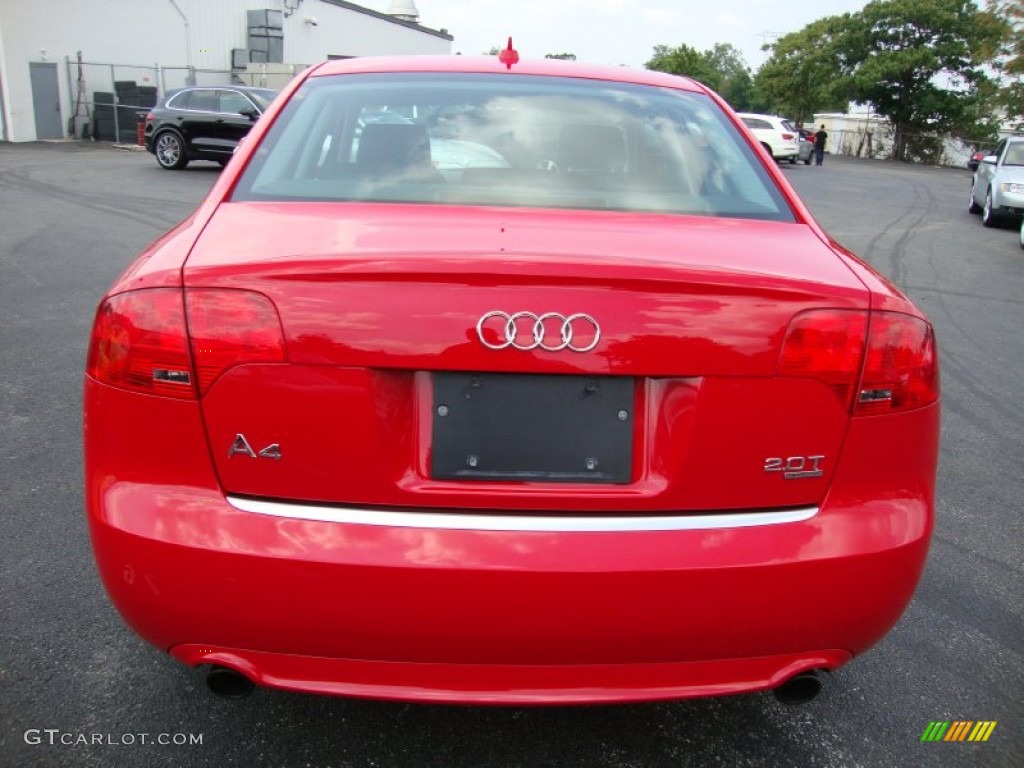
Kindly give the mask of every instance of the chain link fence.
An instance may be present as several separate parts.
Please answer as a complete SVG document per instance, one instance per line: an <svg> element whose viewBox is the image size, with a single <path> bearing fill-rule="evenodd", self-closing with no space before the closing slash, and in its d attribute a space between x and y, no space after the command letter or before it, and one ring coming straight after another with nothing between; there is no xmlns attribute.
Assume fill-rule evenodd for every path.
<svg viewBox="0 0 1024 768"><path fill-rule="evenodd" d="M188 85L227 85L241 80L230 70L198 69L193 67L125 64L77 61L67 58L66 71L71 103L68 133L71 137L130 143L136 143L139 114L146 114L166 93Z"/></svg>
<svg viewBox="0 0 1024 768"><path fill-rule="evenodd" d="M922 134L904 134L901 138L904 143L905 161L923 164L964 168L974 151L994 148L995 142L989 139L979 139L975 140ZM856 129L837 127L829 129L828 150L833 155L879 159L890 159L893 155L896 138L894 129L889 126L876 126L869 129Z"/></svg>

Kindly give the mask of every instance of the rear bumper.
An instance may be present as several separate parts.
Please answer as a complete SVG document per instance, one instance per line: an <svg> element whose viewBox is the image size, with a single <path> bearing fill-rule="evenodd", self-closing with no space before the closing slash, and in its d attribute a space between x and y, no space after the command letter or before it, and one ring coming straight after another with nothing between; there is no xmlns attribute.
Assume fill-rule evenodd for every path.
<svg viewBox="0 0 1024 768"><path fill-rule="evenodd" d="M173 656L187 665L213 664L237 670L259 685L287 690L365 698L514 705L603 703L653 701L724 695L774 689L797 674L808 670L837 668L851 659L848 651L840 650L750 658L725 659L703 662L552 666L524 665L401 663L289 655L197 645L180 645L170 649Z"/></svg>
<svg viewBox="0 0 1024 768"><path fill-rule="evenodd" d="M906 414L909 443L878 431L883 419L862 419L851 428L846 451L863 452L873 472L846 460L837 471L832 491L821 507L766 525L711 524L669 529L574 530L562 525L503 531L502 525L455 527L428 518L420 524L381 523L368 509L365 523L330 516L339 510L327 505L321 519L295 505L276 505L278 514L244 509L224 498L214 478L195 403L165 401L159 441L151 437L153 402L133 413L132 395L116 395L118 419L91 419L86 428L87 507L97 561L106 589L126 621L144 638L188 664L221 664L245 673L258 683L293 690L408 700L520 703L655 700L763 690L809 668L834 669L879 640L895 623L911 597L925 560L933 518L929 464L934 468L935 444L919 445L920 427L937 421L937 408ZM925 478L907 480L907 461L923 466ZM89 382L87 404L99 385ZM123 440L136 447L125 455Z"/></svg>

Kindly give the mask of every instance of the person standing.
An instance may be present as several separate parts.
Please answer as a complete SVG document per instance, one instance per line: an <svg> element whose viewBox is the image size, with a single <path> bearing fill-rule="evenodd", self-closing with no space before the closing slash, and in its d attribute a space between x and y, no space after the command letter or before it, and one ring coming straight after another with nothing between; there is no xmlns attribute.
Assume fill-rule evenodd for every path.
<svg viewBox="0 0 1024 768"><path fill-rule="evenodd" d="M814 136L815 166L821 166L823 162L824 152L828 135L825 130L825 125L822 124Z"/></svg>

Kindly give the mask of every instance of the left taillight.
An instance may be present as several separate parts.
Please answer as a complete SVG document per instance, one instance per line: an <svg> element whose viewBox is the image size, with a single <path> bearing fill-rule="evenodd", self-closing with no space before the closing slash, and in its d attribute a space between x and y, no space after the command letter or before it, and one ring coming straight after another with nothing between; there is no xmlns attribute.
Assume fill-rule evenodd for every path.
<svg viewBox="0 0 1024 768"><path fill-rule="evenodd" d="M179 399L195 399L196 391L186 329L182 290L171 288L155 288L127 292L109 297L102 302L95 318L88 355L87 373L97 381L124 389Z"/></svg>
<svg viewBox="0 0 1024 768"><path fill-rule="evenodd" d="M217 378L229 368L248 363L277 363L286 361L284 338L276 308L265 295L245 290L227 289L190 289L186 295L178 288L155 288L127 292L104 299L97 313L88 354L87 373L97 381L128 390L182 399L193 399L206 393Z"/></svg>
<svg viewBox="0 0 1024 768"><path fill-rule="evenodd" d="M284 337L277 311L270 299L259 293L238 289L199 289L187 290L186 302L188 323L200 394L205 394L216 379L229 368L246 363L280 363L286 361Z"/></svg>

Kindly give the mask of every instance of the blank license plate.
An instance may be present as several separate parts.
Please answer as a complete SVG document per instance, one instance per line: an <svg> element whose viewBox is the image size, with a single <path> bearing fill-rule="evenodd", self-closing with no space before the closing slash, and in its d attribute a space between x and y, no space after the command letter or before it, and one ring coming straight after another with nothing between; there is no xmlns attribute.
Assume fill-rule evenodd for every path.
<svg viewBox="0 0 1024 768"><path fill-rule="evenodd" d="M434 373L431 477L442 479L513 480L555 482L628 483L632 479L634 379L626 377L599 377L546 375Z"/></svg>

